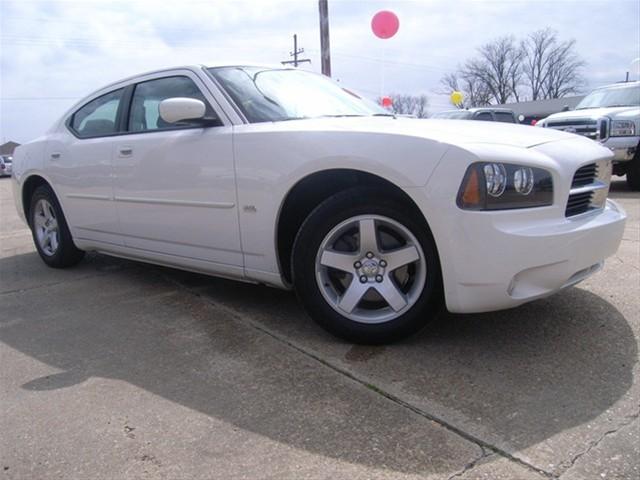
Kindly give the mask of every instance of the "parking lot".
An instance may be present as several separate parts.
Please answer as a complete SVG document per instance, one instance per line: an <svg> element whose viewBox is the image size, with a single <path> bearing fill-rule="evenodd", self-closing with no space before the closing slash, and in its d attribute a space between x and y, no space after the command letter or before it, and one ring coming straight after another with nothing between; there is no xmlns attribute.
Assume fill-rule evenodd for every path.
<svg viewBox="0 0 640 480"><path fill-rule="evenodd" d="M351 479L405 478L632 479L640 476L640 382L638 364L640 329L640 194L629 192L623 179L615 179L610 196L620 202L630 216L618 255L607 260L604 270L576 287L513 310L479 315L442 314L426 331L402 343L384 347L353 346L331 337L310 321L290 292L234 282L92 254L72 270L55 270L45 267L33 249L30 233L14 213L9 178L0 179L0 479L77 479L312 478Z"/></svg>

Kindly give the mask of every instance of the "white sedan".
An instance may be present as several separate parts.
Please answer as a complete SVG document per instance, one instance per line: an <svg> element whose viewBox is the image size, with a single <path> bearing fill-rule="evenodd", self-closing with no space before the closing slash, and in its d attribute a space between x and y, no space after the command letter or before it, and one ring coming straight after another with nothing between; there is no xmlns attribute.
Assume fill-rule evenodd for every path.
<svg viewBox="0 0 640 480"><path fill-rule="evenodd" d="M294 288L310 315L327 330L352 342L387 343L416 331L434 316L443 299L450 312L480 312L509 308L551 294L591 276L617 249L623 233L625 212L607 197L611 172L611 152L586 138L551 130L495 123L397 118L363 100L324 77L295 69L248 66L190 66L157 71L122 80L95 92L75 105L43 136L18 148L14 156L14 192L17 209L30 226L39 255L50 267L67 267L79 262L87 250L282 288Z"/></svg>

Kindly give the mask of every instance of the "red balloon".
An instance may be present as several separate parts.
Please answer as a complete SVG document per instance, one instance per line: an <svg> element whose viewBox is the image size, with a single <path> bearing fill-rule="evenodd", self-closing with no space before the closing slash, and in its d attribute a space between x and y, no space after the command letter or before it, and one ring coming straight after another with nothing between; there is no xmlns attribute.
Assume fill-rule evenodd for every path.
<svg viewBox="0 0 640 480"><path fill-rule="evenodd" d="M383 97L381 102L383 107L391 107L393 102L391 98L386 96L384 97Z"/></svg>
<svg viewBox="0 0 640 480"><path fill-rule="evenodd" d="M371 27L374 34L381 39L387 39L393 37L397 32L399 28L399 18L392 12L383 10L374 15L371 22Z"/></svg>
<svg viewBox="0 0 640 480"><path fill-rule="evenodd" d="M534 126L537 124L538 120L534 119L531 121L531 125Z"/></svg>

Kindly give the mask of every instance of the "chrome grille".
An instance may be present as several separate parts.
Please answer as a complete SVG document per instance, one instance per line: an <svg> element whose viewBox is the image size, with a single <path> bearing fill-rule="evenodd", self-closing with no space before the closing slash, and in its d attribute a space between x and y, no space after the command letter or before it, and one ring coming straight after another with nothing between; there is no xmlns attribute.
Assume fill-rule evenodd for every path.
<svg viewBox="0 0 640 480"><path fill-rule="evenodd" d="M568 120L562 120L550 121L544 126L551 128L581 135L594 140L604 140L607 136L607 122L604 120L597 121L596 119L570 119Z"/></svg>
<svg viewBox="0 0 640 480"><path fill-rule="evenodd" d="M566 217L570 217L578 215L594 210L603 208L605 204L608 192L611 174L612 164L610 160L604 160L599 162L586 165L578 169L575 173L573 178L565 212Z"/></svg>

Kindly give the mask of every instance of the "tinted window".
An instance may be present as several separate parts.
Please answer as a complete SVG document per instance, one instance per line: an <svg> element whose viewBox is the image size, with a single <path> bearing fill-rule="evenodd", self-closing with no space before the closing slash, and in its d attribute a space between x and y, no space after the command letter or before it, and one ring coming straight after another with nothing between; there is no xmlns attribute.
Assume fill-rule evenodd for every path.
<svg viewBox="0 0 640 480"><path fill-rule="evenodd" d="M122 95L124 89L120 89L93 100L82 107L74 114L71 123L72 129L81 137L88 137L106 135L117 132L117 115L118 109Z"/></svg>
<svg viewBox="0 0 640 480"><path fill-rule="evenodd" d="M479 112L481 113L477 113L474 117L474 120L487 121L493 121L492 113L488 112Z"/></svg>
<svg viewBox="0 0 640 480"><path fill-rule="evenodd" d="M495 120L495 121L499 122L510 123L516 123L514 116L514 115L508 112L494 112Z"/></svg>
<svg viewBox="0 0 640 480"><path fill-rule="evenodd" d="M198 126L199 124L194 122L184 121L177 123L168 123L161 118L159 112L159 105L162 100L175 97L184 97L202 100L207 106L205 117L215 117L214 113L200 90L190 78L182 76L177 76L148 81L136 85L130 109L129 124L129 131L134 132L190 126Z"/></svg>

